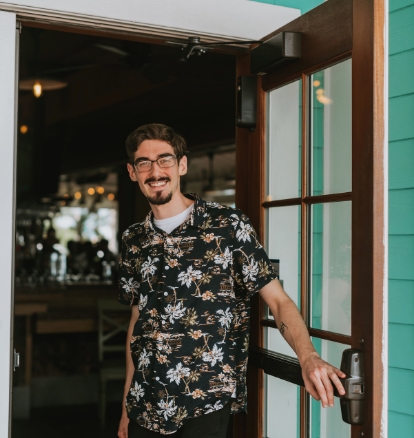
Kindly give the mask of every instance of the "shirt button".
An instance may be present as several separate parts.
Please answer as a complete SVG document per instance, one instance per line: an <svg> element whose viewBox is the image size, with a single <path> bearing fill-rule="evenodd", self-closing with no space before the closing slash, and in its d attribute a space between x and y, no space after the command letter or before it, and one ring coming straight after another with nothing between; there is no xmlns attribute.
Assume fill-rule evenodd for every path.
<svg viewBox="0 0 414 438"><path fill-rule="evenodd" d="M164 296L168 296L168 292L165 291L164 294Z"/></svg>
<svg viewBox="0 0 414 438"><path fill-rule="evenodd" d="M162 325L165 325L166 321L163 320L162 323Z"/></svg>

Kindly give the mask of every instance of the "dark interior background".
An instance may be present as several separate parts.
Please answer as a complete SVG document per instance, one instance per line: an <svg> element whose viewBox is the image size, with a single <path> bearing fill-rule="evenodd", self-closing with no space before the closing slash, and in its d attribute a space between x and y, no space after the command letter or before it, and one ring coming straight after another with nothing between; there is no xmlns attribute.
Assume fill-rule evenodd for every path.
<svg viewBox="0 0 414 438"><path fill-rule="evenodd" d="M192 56L186 63L178 62L180 48L175 46L146 44L132 41L23 27L20 44L20 80L35 76L59 79L68 83L68 87L53 91L44 91L40 98L35 98L32 92L19 90L19 124L29 126L26 134L19 134L18 149L18 199L39 198L56 193L59 175L78 174L95 169L123 166L126 161L124 142L127 135L141 124L155 122L170 125L186 138L190 150L215 147L234 142L235 88L235 57L210 51L201 56Z"/></svg>

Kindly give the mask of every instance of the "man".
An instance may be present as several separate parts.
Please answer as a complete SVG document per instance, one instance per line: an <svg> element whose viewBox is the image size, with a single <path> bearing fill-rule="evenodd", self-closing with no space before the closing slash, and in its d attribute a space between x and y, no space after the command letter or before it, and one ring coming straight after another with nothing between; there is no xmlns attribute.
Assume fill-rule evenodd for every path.
<svg viewBox="0 0 414 438"><path fill-rule="evenodd" d="M188 172L184 140L170 128L158 123L139 127L127 138L126 145L130 162L127 166L131 180L137 183L150 204L151 210L145 221L128 228L123 235L122 257L120 263L120 302L132 306L132 314L127 339L127 362L123 409L118 434L119 438L130 437L156 437L160 434L181 438L197 437L202 438L225 437L230 414L246 410L246 375L248 348L250 296L258 291L272 311L281 333L298 355L307 391L325 407L333 405L333 383L342 395L344 390L338 377L345 377L342 372L320 359L310 341L306 327L296 307L284 291L275 276L268 258L247 217L238 210L218 204L204 201L195 195L183 195L180 190L180 177Z"/></svg>

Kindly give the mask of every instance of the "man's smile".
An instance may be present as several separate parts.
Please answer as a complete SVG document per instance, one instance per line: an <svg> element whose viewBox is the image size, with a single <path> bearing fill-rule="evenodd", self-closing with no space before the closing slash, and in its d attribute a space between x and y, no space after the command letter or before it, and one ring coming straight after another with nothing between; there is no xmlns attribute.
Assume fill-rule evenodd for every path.
<svg viewBox="0 0 414 438"><path fill-rule="evenodd" d="M164 187L170 180L169 178L162 178L158 179L152 178L148 178L145 182L145 184L149 185L152 188Z"/></svg>

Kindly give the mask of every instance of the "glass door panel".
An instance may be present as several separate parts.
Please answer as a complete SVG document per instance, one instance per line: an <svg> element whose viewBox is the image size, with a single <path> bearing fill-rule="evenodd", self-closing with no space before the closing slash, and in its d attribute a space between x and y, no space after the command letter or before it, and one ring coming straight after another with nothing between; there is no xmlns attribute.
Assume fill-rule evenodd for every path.
<svg viewBox="0 0 414 438"><path fill-rule="evenodd" d="M300 265L301 231L300 221L301 219L301 206L288 206L286 207L275 207L267 210L267 251L270 258L279 260L279 276L284 288L296 305L300 306Z"/></svg>
<svg viewBox="0 0 414 438"><path fill-rule="evenodd" d="M268 105L268 144L267 173L268 177L266 199L268 201L289 198L301 197L301 159L302 125L301 119L302 107L302 90L301 81L296 81L274 90L268 93L267 101Z"/></svg>
<svg viewBox="0 0 414 438"><path fill-rule="evenodd" d="M351 73L352 61L349 59L313 74L310 78L310 87L311 91L310 102L310 125L311 157L312 165L311 192L313 196L325 194L348 192L352 190L351 177L351 158L352 140Z"/></svg>
<svg viewBox="0 0 414 438"><path fill-rule="evenodd" d="M347 335L351 335L351 201L317 204L311 206L311 327Z"/></svg>
<svg viewBox="0 0 414 438"><path fill-rule="evenodd" d="M266 410L265 408L264 435L267 438L274 438L287 437L295 438L299 437L300 431L300 388L293 384L269 375L265 375L265 402Z"/></svg>
<svg viewBox="0 0 414 438"><path fill-rule="evenodd" d="M322 408L320 402L315 400L309 396L311 400L310 407L311 429L310 438L350 438L351 434L351 426L342 421L341 411L339 399L335 398L334 408ZM313 338L312 340L316 349L322 358L338 368L340 367L342 352L351 346L323 340L317 338Z"/></svg>

